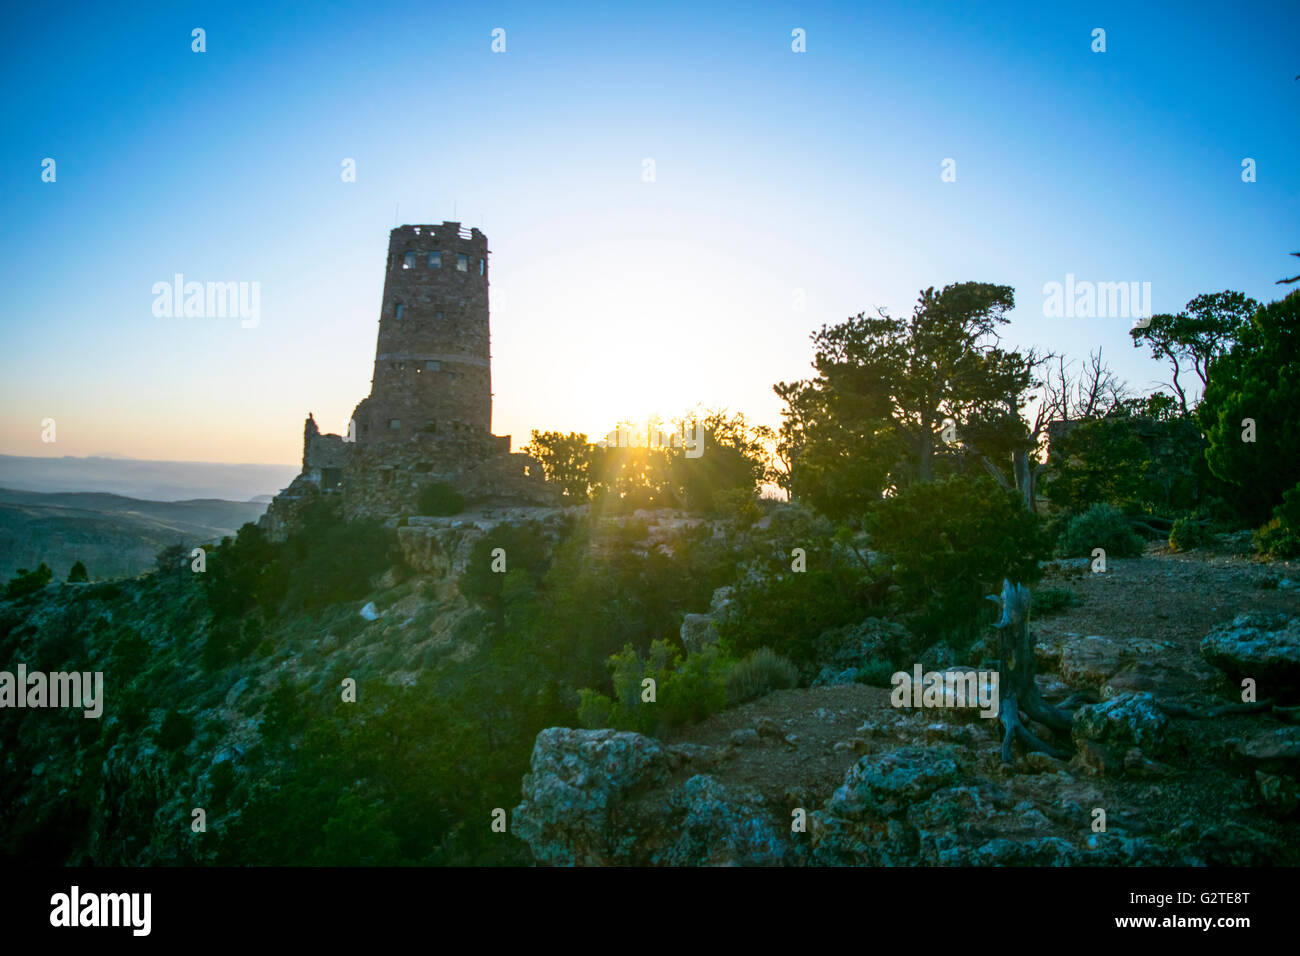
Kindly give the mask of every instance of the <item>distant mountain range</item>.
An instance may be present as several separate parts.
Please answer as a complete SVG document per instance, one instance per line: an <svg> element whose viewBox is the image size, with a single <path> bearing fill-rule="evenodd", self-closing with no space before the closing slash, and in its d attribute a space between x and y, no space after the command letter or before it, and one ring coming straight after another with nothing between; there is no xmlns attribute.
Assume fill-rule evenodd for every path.
<svg viewBox="0 0 1300 956"><path fill-rule="evenodd" d="M104 456L83 458L67 457L25 457L0 455L0 488L47 492L102 492L158 502L212 498L233 501L267 500L290 482L300 471L298 465L273 465L159 461Z"/></svg>
<svg viewBox="0 0 1300 956"><path fill-rule="evenodd" d="M157 551L179 542L190 547L218 540L261 516L272 496L299 472L296 466L222 464L152 461L111 457L75 458L32 458L0 455L0 584L9 579L20 568L34 568L44 560L62 580L76 561L84 562L92 580L135 574L152 566Z"/></svg>
<svg viewBox="0 0 1300 956"><path fill-rule="evenodd" d="M216 541L237 531L244 523L256 520L266 509L265 501L238 502L210 499L168 502L148 501L101 493L43 493L0 488L0 582L6 581L20 568L34 568L44 560L62 581L78 559L85 564L92 580L135 574L153 566L155 555L166 546L180 543L190 547Z"/></svg>

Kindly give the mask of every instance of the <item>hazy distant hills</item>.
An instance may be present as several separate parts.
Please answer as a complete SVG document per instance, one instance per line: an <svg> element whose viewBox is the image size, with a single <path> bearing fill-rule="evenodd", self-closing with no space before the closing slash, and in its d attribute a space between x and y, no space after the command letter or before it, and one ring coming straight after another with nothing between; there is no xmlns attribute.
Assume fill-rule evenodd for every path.
<svg viewBox="0 0 1300 956"><path fill-rule="evenodd" d="M135 573L150 567L157 552L167 545L181 543L191 546L219 539L262 515L271 496L291 481L298 469L293 466L248 465L150 461L118 458L29 458L0 455L0 583L9 579L19 567L32 568L44 560L61 580L78 559L86 565L92 580Z"/></svg>
<svg viewBox="0 0 1300 956"><path fill-rule="evenodd" d="M24 457L0 455L0 488L47 492L102 492L159 502L212 498L244 503L265 495L267 500L290 483L299 471L299 466L159 461L112 457Z"/></svg>
<svg viewBox="0 0 1300 956"><path fill-rule="evenodd" d="M220 539L248 521L255 521L265 510L266 502L239 502L210 499L168 502L148 501L101 493L41 493L0 488L0 581L8 580L19 567L33 568L45 560L61 581L78 559L85 564L93 580L139 572L152 566L155 554L167 545L182 543L190 546Z"/></svg>

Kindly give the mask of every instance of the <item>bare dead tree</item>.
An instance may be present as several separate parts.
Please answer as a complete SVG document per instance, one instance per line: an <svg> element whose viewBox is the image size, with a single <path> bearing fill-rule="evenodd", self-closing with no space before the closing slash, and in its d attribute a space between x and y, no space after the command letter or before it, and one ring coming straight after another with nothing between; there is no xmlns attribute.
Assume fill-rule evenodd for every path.
<svg viewBox="0 0 1300 956"><path fill-rule="evenodd" d="M1018 491L1025 508L1030 511L1036 511L1038 478L1047 466L1047 435L1051 423L1103 417L1131 396L1129 389L1103 360L1102 349L1090 353L1078 370L1059 353L1030 351L1026 361L1031 368L1042 371L1031 386L1038 390L1037 403L1032 423L1025 421L1026 435L1012 451L1011 480L971 442L963 440L963 451L970 455L1005 489ZM1004 412L1009 416L1020 415L1013 398L1007 398Z"/></svg>
<svg viewBox="0 0 1300 956"><path fill-rule="evenodd" d="M1027 720L1033 720L1053 730L1069 731L1072 715L1043 701L1035 682L1036 664L1033 639L1029 630L1030 592L1025 585L1004 580L1001 597L989 596L989 600L1000 602L1002 613L997 625L997 653L999 661L999 718L1005 729L1001 754L1003 763L1013 763L1013 745L1017 737L1031 751L1042 752L1059 759L1066 759L1070 754L1045 742L1028 729Z"/></svg>

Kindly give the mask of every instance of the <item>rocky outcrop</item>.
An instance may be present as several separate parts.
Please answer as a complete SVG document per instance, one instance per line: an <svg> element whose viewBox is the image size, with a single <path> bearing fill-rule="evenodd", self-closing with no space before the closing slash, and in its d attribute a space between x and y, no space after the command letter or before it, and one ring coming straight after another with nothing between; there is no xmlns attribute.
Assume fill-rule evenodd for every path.
<svg viewBox="0 0 1300 956"><path fill-rule="evenodd" d="M1258 731L1246 738L1239 738L1227 742L1227 749L1234 762L1254 780L1262 804L1269 813L1278 817L1290 816L1300 809L1300 727L1291 726Z"/></svg>
<svg viewBox="0 0 1300 956"><path fill-rule="evenodd" d="M711 775L695 773L667 794L644 799L648 792L665 783L673 767L690 754L670 752L653 739L629 732L551 728L540 733L535 741L530 771L523 780L523 802L513 811L513 832L529 845L537 862L548 865L768 865L781 863L788 851L788 843L759 807L761 796L728 788Z"/></svg>
<svg viewBox="0 0 1300 956"><path fill-rule="evenodd" d="M1168 648L1159 642L1145 639L1130 639L1119 641L1104 636L1090 635L1086 636L1069 636L1055 645L1056 659L1045 658L1036 650L1039 663L1058 670L1064 682L1074 688L1098 691L1105 687L1111 678L1123 671L1132 669L1135 664L1143 664L1145 668L1145 679L1157 681L1158 658Z"/></svg>
<svg viewBox="0 0 1300 956"><path fill-rule="evenodd" d="M538 862L551 865L596 865L631 862L637 852L635 827L627 825L627 806L637 794L664 781L668 772L668 761L658 741L634 733L609 730L578 730L556 727L542 731L535 740L529 772L523 779L523 801L512 813L514 833L529 844Z"/></svg>
<svg viewBox="0 0 1300 956"><path fill-rule="evenodd" d="M1085 705L1075 712L1070 733L1077 744L1090 743L1126 751L1134 747L1147 754L1163 753L1167 748L1167 734L1169 719L1159 708L1153 695L1149 693L1126 693L1107 701L1093 705Z"/></svg>
<svg viewBox="0 0 1300 956"><path fill-rule="evenodd" d="M1201 651L1207 661L1224 672L1235 683L1246 677L1256 680L1259 698L1271 697L1280 701L1293 702L1300 698L1300 616L1280 614L1245 613L1237 616L1229 623L1217 625L1202 641Z"/></svg>
<svg viewBox="0 0 1300 956"><path fill-rule="evenodd" d="M904 626L895 621L873 617L856 624L828 630L817 639L816 658L830 675L851 668L855 670L877 662L888 662L899 668L910 670L921 651L918 641Z"/></svg>
<svg viewBox="0 0 1300 956"><path fill-rule="evenodd" d="M712 596L709 613L685 613L679 633L681 641L688 654L697 653L705 647L716 644L720 637L718 626L728 615L734 589L730 587L717 588Z"/></svg>

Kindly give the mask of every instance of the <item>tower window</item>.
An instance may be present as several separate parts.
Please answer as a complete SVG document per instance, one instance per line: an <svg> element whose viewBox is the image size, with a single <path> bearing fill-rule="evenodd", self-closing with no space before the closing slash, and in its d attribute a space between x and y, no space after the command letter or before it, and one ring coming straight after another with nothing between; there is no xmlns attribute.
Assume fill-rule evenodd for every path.
<svg viewBox="0 0 1300 956"><path fill-rule="evenodd" d="M390 430L400 430L400 419L389 419L388 422L388 426Z"/></svg>
<svg viewBox="0 0 1300 956"><path fill-rule="evenodd" d="M428 259L428 268L441 268L441 255L440 251L429 252Z"/></svg>
<svg viewBox="0 0 1300 956"><path fill-rule="evenodd" d="M414 267L415 263L415 254L412 250L405 253L403 261L403 269L410 269Z"/></svg>
<svg viewBox="0 0 1300 956"><path fill-rule="evenodd" d="M395 307L395 317L401 319L404 315L405 307L403 303L397 303Z"/></svg>
<svg viewBox="0 0 1300 956"><path fill-rule="evenodd" d="M480 276L485 276L485 259L481 258L478 261L479 269L478 271Z"/></svg>
<svg viewBox="0 0 1300 956"><path fill-rule="evenodd" d="M443 312L440 311L435 313L435 318L440 321L443 317Z"/></svg>
<svg viewBox="0 0 1300 956"><path fill-rule="evenodd" d="M468 258L467 254L457 254L457 270L463 272L468 272Z"/></svg>
<svg viewBox="0 0 1300 956"><path fill-rule="evenodd" d="M425 370L434 371L440 371L440 362L436 360L427 360L425 363Z"/></svg>

